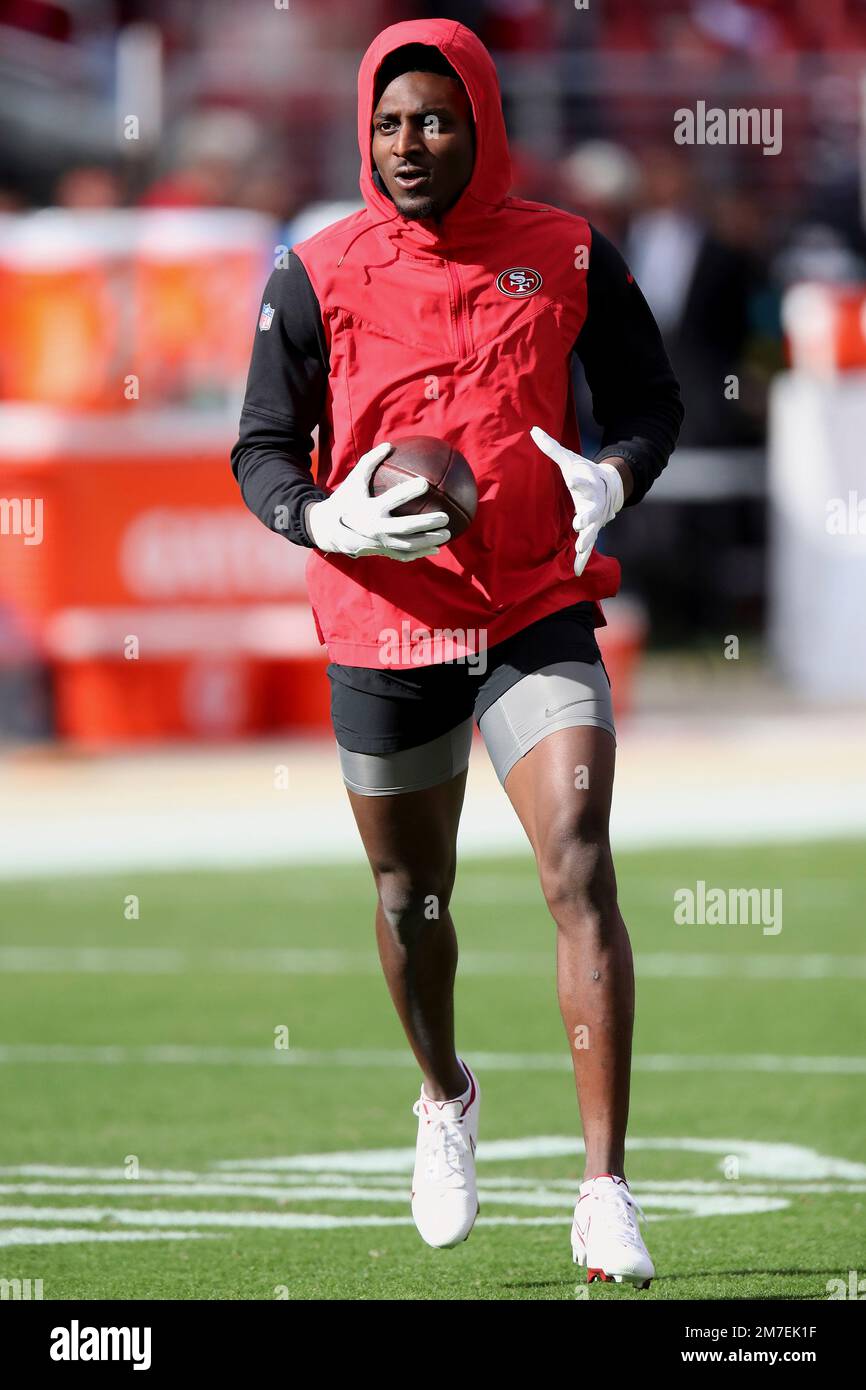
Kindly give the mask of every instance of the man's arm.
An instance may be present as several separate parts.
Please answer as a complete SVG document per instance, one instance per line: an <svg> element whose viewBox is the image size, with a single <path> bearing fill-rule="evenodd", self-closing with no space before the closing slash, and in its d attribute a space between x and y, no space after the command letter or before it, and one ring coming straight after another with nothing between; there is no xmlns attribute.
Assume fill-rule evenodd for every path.
<svg viewBox="0 0 866 1390"><path fill-rule="evenodd" d="M624 506L639 502L665 467L674 448L684 416L679 387L650 308L618 250L593 227L587 282L587 317L575 345L592 397L593 415L603 430L602 447L594 462L608 462L617 469L623 481Z"/></svg>
<svg viewBox="0 0 866 1390"><path fill-rule="evenodd" d="M289 253L288 265L271 273L262 301L274 309L268 327L257 327L237 440L231 452L231 465L247 507L268 527L300 545L314 545L303 521L308 507L329 495L312 480L312 432L324 413L328 373L328 350L319 305L303 264L294 253Z"/></svg>

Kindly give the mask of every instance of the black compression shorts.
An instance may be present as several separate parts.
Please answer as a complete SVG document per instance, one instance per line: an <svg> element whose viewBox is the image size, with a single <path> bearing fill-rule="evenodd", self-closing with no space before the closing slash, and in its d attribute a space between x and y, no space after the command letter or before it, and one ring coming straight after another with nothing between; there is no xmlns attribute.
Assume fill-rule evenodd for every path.
<svg viewBox="0 0 866 1390"><path fill-rule="evenodd" d="M331 687L331 717L338 744L344 749L365 754L389 754L430 742L473 715L477 723L493 703L522 678L552 664L567 661L593 664L602 660L595 634L597 609L592 602L579 602L537 621L486 650L486 663L446 662L400 670L355 667L331 663L326 667Z"/></svg>

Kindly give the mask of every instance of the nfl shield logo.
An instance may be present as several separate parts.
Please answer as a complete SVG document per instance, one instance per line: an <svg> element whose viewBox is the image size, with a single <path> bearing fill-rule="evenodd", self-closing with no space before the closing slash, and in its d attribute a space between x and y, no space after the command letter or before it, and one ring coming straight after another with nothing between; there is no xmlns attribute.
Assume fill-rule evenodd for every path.
<svg viewBox="0 0 866 1390"><path fill-rule="evenodd" d="M266 302L262 308L258 326L260 331L266 331L270 329L274 315L274 306Z"/></svg>

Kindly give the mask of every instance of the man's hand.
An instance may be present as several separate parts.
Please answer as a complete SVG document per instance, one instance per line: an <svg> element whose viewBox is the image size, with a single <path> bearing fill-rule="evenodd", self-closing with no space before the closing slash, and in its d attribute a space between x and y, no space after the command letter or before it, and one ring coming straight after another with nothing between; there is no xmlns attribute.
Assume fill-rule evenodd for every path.
<svg viewBox="0 0 866 1390"><path fill-rule="evenodd" d="M601 528L613 519L623 505L624 495L623 481L617 468L606 461L598 464L570 450L553 439L536 425L529 432L537 446L557 464L571 493L575 508L574 529L578 532L574 568L576 576L582 575Z"/></svg>
<svg viewBox="0 0 866 1390"><path fill-rule="evenodd" d="M377 498L370 495L369 484L376 467L393 450L391 443L381 443L362 456L346 478L327 499L313 504L307 509L305 523L316 548L327 553L339 553L355 558L362 556L381 556L405 562L437 554L439 547L451 540L447 514L441 511L411 516L394 517L390 515L392 509L411 499L421 496L430 486L425 478L411 478L388 489Z"/></svg>

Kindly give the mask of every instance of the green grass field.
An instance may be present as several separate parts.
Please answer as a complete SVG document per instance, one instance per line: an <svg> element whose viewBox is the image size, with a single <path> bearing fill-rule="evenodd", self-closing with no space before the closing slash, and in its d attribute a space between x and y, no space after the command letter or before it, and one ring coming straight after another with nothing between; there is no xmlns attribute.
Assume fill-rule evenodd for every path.
<svg viewBox="0 0 866 1390"><path fill-rule="evenodd" d="M408 1194L419 1078L379 974L372 927L372 890L365 870L345 867L143 875L8 883L0 886L0 1084L3 1094L0 1134L0 1279L42 1279L44 1298L302 1299L534 1299L827 1298L827 1281L866 1273L862 905L862 844L831 844L622 854L618 859L621 900L637 957L638 993L628 1178L649 1219L643 1231L658 1271L650 1291L586 1284L571 1260L568 1230L580 1172L579 1129L569 1054L554 994L554 936L529 859L462 863L453 905L462 947L457 996L458 1046L479 1074L483 1098L478 1158L482 1212L469 1241L453 1252L426 1248L411 1225ZM782 888L783 930L768 936L758 926L675 926L672 893L700 879L710 885ZM138 919L124 915L130 893L140 899ZM274 1046L287 1028L289 1049Z"/></svg>

